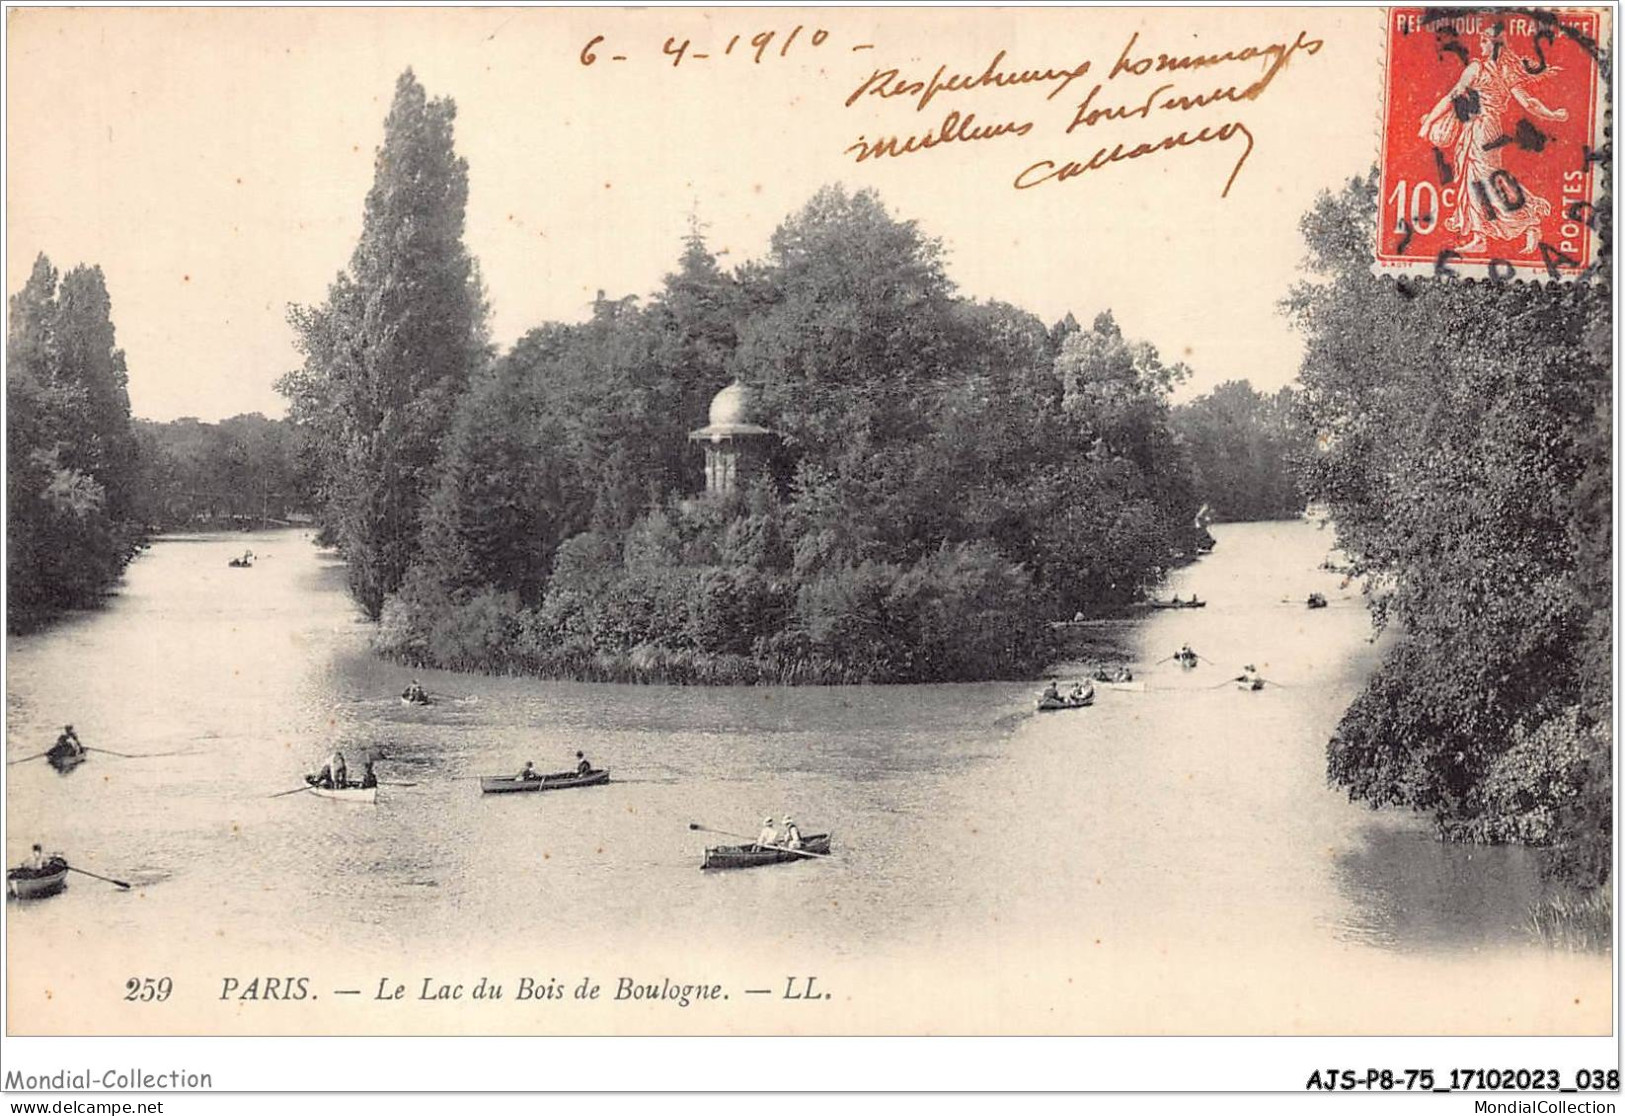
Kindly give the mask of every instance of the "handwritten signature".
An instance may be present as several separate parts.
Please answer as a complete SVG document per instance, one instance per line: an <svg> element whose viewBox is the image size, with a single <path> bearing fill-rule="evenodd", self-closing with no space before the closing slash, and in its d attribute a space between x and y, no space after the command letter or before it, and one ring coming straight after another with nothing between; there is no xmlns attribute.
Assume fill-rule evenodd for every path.
<svg viewBox="0 0 1625 1116"><path fill-rule="evenodd" d="M1041 160L1019 172L1012 183L1016 190L1028 189L1049 182L1063 182L1093 170L1104 169L1112 164L1211 142L1225 142L1237 135L1245 137L1246 145L1236 162L1220 196L1226 196L1254 147L1254 137L1246 125L1239 122L1230 122L1214 128L1205 126L1194 133L1182 131L1150 143L1138 143L1131 147L1120 143L1111 148L1101 148L1084 162L1069 161L1059 165L1052 160Z"/></svg>

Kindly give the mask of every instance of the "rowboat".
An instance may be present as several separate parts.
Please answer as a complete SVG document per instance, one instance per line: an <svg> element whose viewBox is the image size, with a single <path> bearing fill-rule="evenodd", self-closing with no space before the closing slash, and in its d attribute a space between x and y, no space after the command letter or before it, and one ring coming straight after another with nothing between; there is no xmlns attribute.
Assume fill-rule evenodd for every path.
<svg viewBox="0 0 1625 1116"><path fill-rule="evenodd" d="M311 793L321 797L359 804L376 804L377 787L362 788L358 786L351 786L343 788L327 788L315 786L310 788Z"/></svg>
<svg viewBox="0 0 1625 1116"><path fill-rule="evenodd" d="M584 774L573 772L561 772L544 775L538 778L524 779L519 777L489 776L480 776L481 792L489 794L511 793L566 789L606 784L609 780L609 769L597 769Z"/></svg>
<svg viewBox="0 0 1625 1116"><path fill-rule="evenodd" d="M359 804L376 804L377 786L363 787L357 784L350 784L343 787L325 787L313 782L314 776L306 775L307 782L311 784L309 788L310 793L321 797Z"/></svg>
<svg viewBox="0 0 1625 1116"><path fill-rule="evenodd" d="M401 704L409 706L413 705L426 706L433 705L433 700L427 697L420 698L413 698L403 695L400 699Z"/></svg>
<svg viewBox="0 0 1625 1116"><path fill-rule="evenodd" d="M1329 605L1326 598L1323 594L1317 593L1311 593L1307 599L1307 606L1310 610L1315 609L1325 608Z"/></svg>
<svg viewBox="0 0 1625 1116"><path fill-rule="evenodd" d="M1263 689L1265 684L1263 678L1238 678L1236 681L1237 688L1242 690L1255 692Z"/></svg>
<svg viewBox="0 0 1625 1116"><path fill-rule="evenodd" d="M745 868L813 858L784 848L774 846L759 850L753 845L741 846L719 846L706 848L702 866L703 870ZM831 839L829 833L806 836L801 849L806 853L829 854Z"/></svg>
<svg viewBox="0 0 1625 1116"><path fill-rule="evenodd" d="M1206 608L1208 601L1182 601L1177 599L1169 601L1156 601L1148 602L1148 606L1153 609L1165 610L1174 609L1183 609Z"/></svg>
<svg viewBox="0 0 1625 1116"><path fill-rule="evenodd" d="M59 745L52 748L46 755L47 762L60 773L64 774L73 770L88 758L85 751L74 749L70 746L63 746Z"/></svg>
<svg viewBox="0 0 1625 1116"><path fill-rule="evenodd" d="M1037 707L1038 711L1055 711L1084 708L1092 706L1095 694L1091 691L1076 700L1069 698L1054 699L1046 697L1039 700Z"/></svg>
<svg viewBox="0 0 1625 1116"><path fill-rule="evenodd" d="M51 857L43 867L37 869L25 866L10 869L7 873L7 885L8 895L19 900L43 898L57 893L65 887L69 868L66 860L60 857Z"/></svg>

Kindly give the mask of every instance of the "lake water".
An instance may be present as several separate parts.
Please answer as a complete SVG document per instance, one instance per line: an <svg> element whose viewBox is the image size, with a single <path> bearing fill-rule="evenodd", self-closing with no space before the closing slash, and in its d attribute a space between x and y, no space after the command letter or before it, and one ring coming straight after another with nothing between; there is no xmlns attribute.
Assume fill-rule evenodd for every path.
<svg viewBox="0 0 1625 1116"><path fill-rule="evenodd" d="M108 606L9 644L7 757L42 751L69 720L88 745L156 758L97 755L67 776L38 761L8 767L6 859L17 864L36 839L86 868L138 884L128 894L79 876L53 900L8 906L13 1027L128 1030L541 1031L1089 1032L1608 1031L1609 959L1550 950L1529 939L1524 920L1542 885L1526 850L1440 845L1422 818L1352 805L1325 783L1325 740L1379 656L1360 597L1320 567L1333 535L1294 522L1219 526L1215 552L1177 574L1169 589L1211 601L1205 610L1153 613L1118 633L1139 660L1145 692L1101 691L1093 709L1035 715L1037 683L825 688L685 688L574 684L420 671L437 705L405 708L396 696L412 674L369 653L369 629L345 595L342 565L297 531L163 538L133 564ZM584 975L722 975L734 993L811 972L836 991L827 1015L787 1017L778 1006L640 1007L636 1015L537 1013L513 1004L481 1019L440 1007L367 1008L379 979L526 975L568 983ZM789 810L805 833L833 831L835 858L747 872L701 873L702 825L749 835ZM288 794L337 745L351 762L381 752L379 802L370 807ZM481 796L476 776L573 767L577 748L613 773L608 787L541 795ZM323 1003L242 1008L218 1001L224 977L314 973ZM167 1015L139 1014L107 985L169 967L184 989ZM1253 694L1223 681L1250 662L1273 684ZM1209 661L1189 672L1162 660L1187 641ZM246 547L260 555L252 570L227 568ZM1302 607L1311 589L1331 598L1324 611ZM334 1003L326 984L366 995Z"/></svg>

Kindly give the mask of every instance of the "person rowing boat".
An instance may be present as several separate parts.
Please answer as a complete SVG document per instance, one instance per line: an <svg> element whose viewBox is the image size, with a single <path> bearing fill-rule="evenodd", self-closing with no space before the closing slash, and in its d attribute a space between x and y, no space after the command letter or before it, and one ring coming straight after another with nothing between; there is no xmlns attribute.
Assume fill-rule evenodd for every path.
<svg viewBox="0 0 1625 1116"><path fill-rule="evenodd" d="M57 893L65 884L69 866L65 858L60 855L46 855L40 844L33 844L28 861L7 871L7 889L10 896L19 899L43 898Z"/></svg>
<svg viewBox="0 0 1625 1116"><path fill-rule="evenodd" d="M48 753L48 758L55 762L84 757L87 750L75 733L73 725L69 724L64 726L64 730Z"/></svg>
<svg viewBox="0 0 1625 1116"><path fill-rule="evenodd" d="M306 775L306 782L312 786L330 790L335 789L341 790L350 786L345 759L341 751L335 751L330 758L317 773ZM371 761L367 765L367 772L371 772Z"/></svg>
<svg viewBox="0 0 1625 1116"><path fill-rule="evenodd" d="M753 847L753 851L765 851L779 847L779 836L772 817L770 816L764 819L763 827L759 834Z"/></svg>

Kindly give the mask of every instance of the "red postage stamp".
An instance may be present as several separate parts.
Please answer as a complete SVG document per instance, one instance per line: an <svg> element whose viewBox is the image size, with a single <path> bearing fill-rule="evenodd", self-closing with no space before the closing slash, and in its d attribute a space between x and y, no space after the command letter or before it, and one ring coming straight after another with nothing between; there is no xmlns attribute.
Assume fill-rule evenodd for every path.
<svg viewBox="0 0 1625 1116"><path fill-rule="evenodd" d="M1598 175L1608 154L1602 136L1604 82L1598 63L1606 44L1606 13L1595 10L1396 8L1389 11L1376 260L1378 271L1500 279L1580 278L1595 266Z"/></svg>

